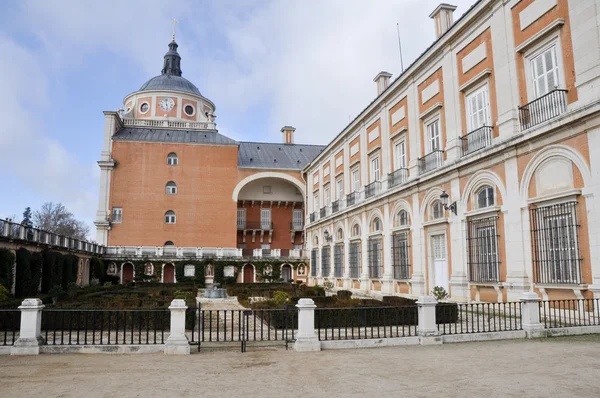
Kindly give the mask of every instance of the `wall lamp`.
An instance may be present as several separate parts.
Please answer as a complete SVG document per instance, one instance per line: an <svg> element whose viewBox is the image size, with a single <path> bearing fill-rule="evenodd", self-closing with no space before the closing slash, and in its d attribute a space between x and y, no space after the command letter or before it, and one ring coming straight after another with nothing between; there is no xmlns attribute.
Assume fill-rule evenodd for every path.
<svg viewBox="0 0 600 398"><path fill-rule="evenodd" d="M449 195L448 195L444 190L440 196L441 202L444 208L451 211L456 215L457 215L457 205L456 201L449 205L448 204Z"/></svg>
<svg viewBox="0 0 600 398"><path fill-rule="evenodd" d="M327 242L331 242L332 238L332 236L330 236L329 231L325 231L324 233L324 237Z"/></svg>

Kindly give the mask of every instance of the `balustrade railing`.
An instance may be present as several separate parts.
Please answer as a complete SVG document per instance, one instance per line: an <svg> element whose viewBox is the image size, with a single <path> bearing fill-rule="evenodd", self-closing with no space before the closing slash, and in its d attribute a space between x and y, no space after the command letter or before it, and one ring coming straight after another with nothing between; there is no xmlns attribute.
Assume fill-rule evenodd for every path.
<svg viewBox="0 0 600 398"><path fill-rule="evenodd" d="M558 116L566 111L567 107L567 102L566 95L568 90L557 88L519 108L519 117L522 131L528 129Z"/></svg>
<svg viewBox="0 0 600 398"><path fill-rule="evenodd" d="M443 165L444 157L444 150L434 150L423 157L418 159L419 163L419 173L423 174L436 169Z"/></svg>
<svg viewBox="0 0 600 398"><path fill-rule="evenodd" d="M273 223L268 221L246 221L244 224L243 228L239 228L239 222L238 225L238 229L253 230L272 230L273 228Z"/></svg>
<svg viewBox="0 0 600 398"><path fill-rule="evenodd" d="M133 119L123 119L124 126L129 127L159 127L175 129L186 129L209 130L213 130L216 128L214 122L191 122L183 121L161 120Z"/></svg>
<svg viewBox="0 0 600 398"><path fill-rule="evenodd" d="M461 141L462 156L465 156L469 154L489 146L492 144L492 140L493 126L483 126L475 130L462 137L459 137Z"/></svg>
<svg viewBox="0 0 600 398"><path fill-rule="evenodd" d="M304 227L304 226L302 222L291 222L290 225L290 230L293 231L302 231Z"/></svg>

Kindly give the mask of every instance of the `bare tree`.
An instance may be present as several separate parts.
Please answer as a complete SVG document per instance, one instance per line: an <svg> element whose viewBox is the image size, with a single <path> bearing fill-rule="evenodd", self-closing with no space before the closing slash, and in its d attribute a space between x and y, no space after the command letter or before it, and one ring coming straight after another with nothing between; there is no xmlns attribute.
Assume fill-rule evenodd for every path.
<svg viewBox="0 0 600 398"><path fill-rule="evenodd" d="M84 222L77 220L73 214L67 210L65 206L61 203L46 202L41 206L40 210L36 210L33 215L33 221L37 227L54 233L79 239L85 239L89 232L89 228Z"/></svg>

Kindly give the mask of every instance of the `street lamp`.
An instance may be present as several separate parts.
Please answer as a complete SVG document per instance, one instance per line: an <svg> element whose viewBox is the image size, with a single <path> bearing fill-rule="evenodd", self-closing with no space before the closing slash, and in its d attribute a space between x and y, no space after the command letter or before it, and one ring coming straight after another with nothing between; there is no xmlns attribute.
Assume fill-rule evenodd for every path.
<svg viewBox="0 0 600 398"><path fill-rule="evenodd" d="M444 208L451 211L456 215L457 215L457 205L456 201L449 205L448 204L449 195L448 195L444 190L440 196L441 202Z"/></svg>

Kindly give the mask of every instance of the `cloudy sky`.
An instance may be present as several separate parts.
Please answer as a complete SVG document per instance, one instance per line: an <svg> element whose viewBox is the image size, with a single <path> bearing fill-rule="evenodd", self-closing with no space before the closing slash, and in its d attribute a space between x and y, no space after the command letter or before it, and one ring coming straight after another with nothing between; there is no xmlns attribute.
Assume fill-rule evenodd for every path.
<svg viewBox="0 0 600 398"><path fill-rule="evenodd" d="M36 209L45 201L62 202L79 218L89 223L93 240L99 181L98 161L102 142L104 110L117 110L126 95L138 89L145 81L159 73L171 34L173 17L178 20L177 35L184 77L195 83L203 94L216 104L217 124L221 133L238 140L279 141L281 125L296 126L296 142L325 144L341 131L375 97L376 87L372 80L379 71L385 70L397 76L401 69L395 23L400 23L405 68L434 40L434 26L428 15L439 4L439 0L220 0L207 1L165 0L24 0L4 3L0 15L0 168L0 217L21 215L26 205ZM455 20L471 6L474 0L458 0Z"/></svg>

